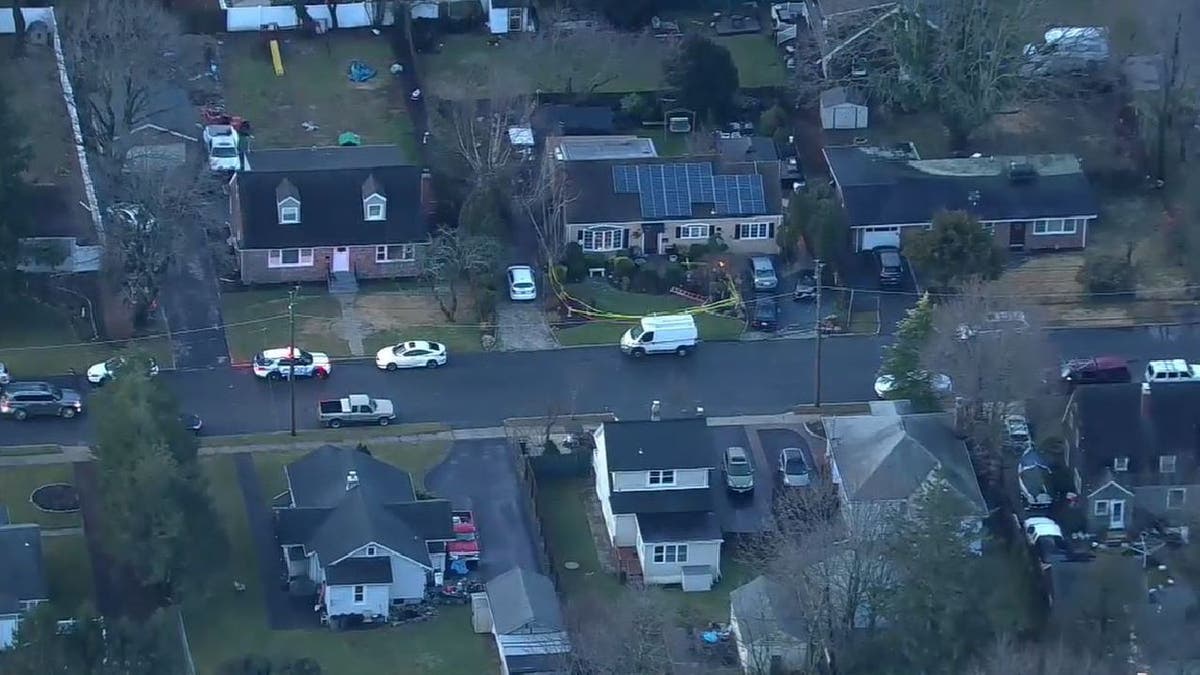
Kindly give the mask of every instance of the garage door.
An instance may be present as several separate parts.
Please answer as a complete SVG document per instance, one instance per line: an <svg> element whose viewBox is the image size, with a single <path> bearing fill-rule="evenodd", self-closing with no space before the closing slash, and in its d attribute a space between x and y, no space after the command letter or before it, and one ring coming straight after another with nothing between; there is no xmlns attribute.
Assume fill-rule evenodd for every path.
<svg viewBox="0 0 1200 675"><path fill-rule="evenodd" d="M891 228L889 229L865 229L863 232L861 250L870 250L882 246L900 247L900 235L899 228Z"/></svg>

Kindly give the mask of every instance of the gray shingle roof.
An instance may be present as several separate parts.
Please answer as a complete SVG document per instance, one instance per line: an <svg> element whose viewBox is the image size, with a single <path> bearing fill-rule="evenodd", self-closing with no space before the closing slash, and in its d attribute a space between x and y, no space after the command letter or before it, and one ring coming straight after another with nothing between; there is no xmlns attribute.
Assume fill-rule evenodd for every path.
<svg viewBox="0 0 1200 675"><path fill-rule="evenodd" d="M688 489L646 490L613 492L610 497L610 503L614 513L681 513L713 510L713 496L710 488Z"/></svg>
<svg viewBox="0 0 1200 675"><path fill-rule="evenodd" d="M408 166L412 164L397 145L365 145L361 146L333 146L300 148L249 150L246 156L249 171L285 172L292 171L362 169L385 167Z"/></svg>
<svg viewBox="0 0 1200 675"><path fill-rule="evenodd" d="M1068 155L1044 155L921 160L891 158L878 154L877 149L856 147L826 147L824 152L843 199L851 226L926 224L941 210L965 210L984 220L1028 220L1042 218L1097 216L1099 210L1098 201L1076 158ZM1028 180L1012 181L1006 171L1012 162L1033 164L1039 175Z"/></svg>
<svg viewBox="0 0 1200 675"><path fill-rule="evenodd" d="M1077 388L1072 398L1083 454L1083 466L1081 470L1085 477L1094 477L1112 465L1113 459L1119 456L1129 458L1129 466L1122 483L1133 482L1146 472L1157 473L1159 454L1177 456L1176 479L1195 475L1200 463L1200 384L1175 383L1154 387L1148 397L1144 399L1140 383L1095 385Z"/></svg>
<svg viewBox="0 0 1200 675"><path fill-rule="evenodd" d="M561 631L565 629L561 608L552 581L544 575L521 567L516 567L501 574L486 583L486 590L496 632L502 635L518 631L540 633Z"/></svg>
<svg viewBox="0 0 1200 675"><path fill-rule="evenodd" d="M638 513L637 518L639 530L643 541L649 543L720 540L723 538L719 519L714 512L692 512L652 513Z"/></svg>
<svg viewBox="0 0 1200 675"><path fill-rule="evenodd" d="M356 557L344 560L325 569L326 583L333 585L379 584L387 584L393 581L390 560L386 557Z"/></svg>
<svg viewBox="0 0 1200 675"><path fill-rule="evenodd" d="M0 525L0 614L19 612L21 601L50 599L42 554L40 527L35 524Z"/></svg>
<svg viewBox="0 0 1200 675"><path fill-rule="evenodd" d="M807 638L806 623L799 603L793 592L768 577L762 575L730 592L731 611L735 615L744 639L751 643L768 638L778 632L799 639Z"/></svg>
<svg viewBox="0 0 1200 675"><path fill-rule="evenodd" d="M347 475L351 471L356 471L359 482L358 489L370 494L380 503L416 501L411 477L408 472L356 450L327 445L319 448L288 464L285 471L295 505L299 507L331 507L341 502L345 496Z"/></svg>
<svg viewBox="0 0 1200 675"><path fill-rule="evenodd" d="M604 422L602 426L607 466L610 471L633 471L653 469L715 468L715 454L706 421L700 417L673 420Z"/></svg>
<svg viewBox="0 0 1200 675"><path fill-rule="evenodd" d="M852 502L893 501L908 500L924 485L939 467L944 478L979 514L987 511L969 455L963 441L954 435L951 416L942 412L899 416L892 415L882 416L864 415L823 418L829 444L847 499Z"/></svg>

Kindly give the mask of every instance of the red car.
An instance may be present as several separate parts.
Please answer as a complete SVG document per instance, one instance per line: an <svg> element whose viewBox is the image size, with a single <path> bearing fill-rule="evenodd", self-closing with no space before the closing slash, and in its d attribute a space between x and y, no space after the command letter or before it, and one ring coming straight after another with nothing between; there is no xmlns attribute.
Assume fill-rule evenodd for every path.
<svg viewBox="0 0 1200 675"><path fill-rule="evenodd" d="M452 522L455 539L449 543L447 548L450 560L462 560L468 563L477 563L480 558L480 547L477 530L472 511L468 510L452 511Z"/></svg>

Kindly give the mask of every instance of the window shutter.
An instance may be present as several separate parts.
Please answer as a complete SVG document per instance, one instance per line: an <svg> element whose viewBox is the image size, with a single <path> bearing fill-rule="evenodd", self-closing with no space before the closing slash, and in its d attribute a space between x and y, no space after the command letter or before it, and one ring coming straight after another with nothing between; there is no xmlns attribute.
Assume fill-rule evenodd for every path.
<svg viewBox="0 0 1200 675"><path fill-rule="evenodd" d="M629 228L621 228L621 248L627 248L629 245Z"/></svg>
<svg viewBox="0 0 1200 675"><path fill-rule="evenodd" d="M734 225L733 239L740 239L741 237L742 225Z"/></svg>
<svg viewBox="0 0 1200 675"><path fill-rule="evenodd" d="M775 235L775 230L776 226L775 223L770 223L768 229L768 239L774 239Z"/></svg>
<svg viewBox="0 0 1200 675"><path fill-rule="evenodd" d="M583 242L584 236L584 231L583 229L579 229L578 231L577 229L577 242Z"/></svg>
<svg viewBox="0 0 1200 675"><path fill-rule="evenodd" d="M676 226L675 229L675 238L678 239L682 237L682 226Z"/></svg>

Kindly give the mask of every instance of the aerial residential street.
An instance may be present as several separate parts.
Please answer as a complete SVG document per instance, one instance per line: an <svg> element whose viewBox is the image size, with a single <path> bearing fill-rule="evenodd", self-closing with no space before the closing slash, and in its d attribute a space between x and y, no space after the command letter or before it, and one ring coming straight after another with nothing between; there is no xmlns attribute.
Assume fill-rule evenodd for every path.
<svg viewBox="0 0 1200 675"><path fill-rule="evenodd" d="M439 369L382 372L366 361L339 363L328 381L300 380L295 384L298 428L316 428L315 405L319 399L362 392L395 400L401 422L440 422L456 427L491 426L508 417L547 415L548 411L585 413L610 410L619 416L635 418L646 414L651 400L661 400L664 414L676 414L702 406L711 415L775 413L813 400L813 344L811 340L707 343L686 360L667 356L634 360L622 355L615 347L451 355L449 365ZM247 369L220 368L160 375L178 395L183 410L203 417L206 436L286 430L289 423L288 383L257 381ZM1168 326L1151 328L1073 330L1052 332L1052 341L1064 359L1113 353L1137 360L1200 354L1200 326ZM839 337L824 340L823 402L868 401L886 337ZM91 407L81 420L0 421L0 444L85 443L90 438L90 421L104 414L103 408ZM62 378L48 378L68 386Z"/></svg>

